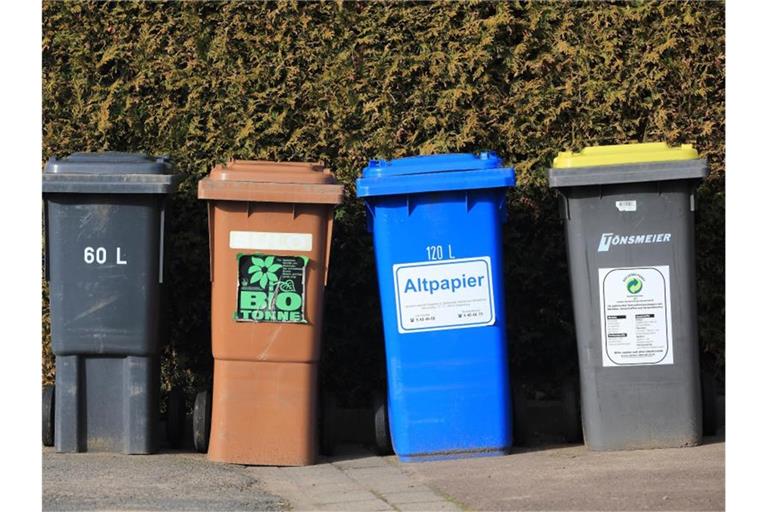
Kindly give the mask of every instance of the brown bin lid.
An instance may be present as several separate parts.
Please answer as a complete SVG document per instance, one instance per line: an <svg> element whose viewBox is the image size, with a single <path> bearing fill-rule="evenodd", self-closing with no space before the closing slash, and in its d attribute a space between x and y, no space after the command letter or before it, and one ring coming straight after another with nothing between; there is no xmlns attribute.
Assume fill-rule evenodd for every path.
<svg viewBox="0 0 768 512"><path fill-rule="evenodd" d="M331 173L321 162L282 162L243 160L233 160L225 164L214 167L209 176L200 181L198 187L198 199L206 199L259 202L304 203L339 204L343 199L343 186L336 183L335 177Z"/></svg>

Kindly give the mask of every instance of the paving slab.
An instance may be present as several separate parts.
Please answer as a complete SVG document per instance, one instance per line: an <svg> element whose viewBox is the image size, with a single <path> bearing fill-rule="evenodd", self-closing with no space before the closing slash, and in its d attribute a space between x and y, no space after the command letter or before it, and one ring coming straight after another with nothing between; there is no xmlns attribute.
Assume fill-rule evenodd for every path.
<svg viewBox="0 0 768 512"><path fill-rule="evenodd" d="M402 512L459 512L463 510L462 508L450 502L441 500L439 501L411 503L404 503L397 508Z"/></svg>
<svg viewBox="0 0 768 512"><path fill-rule="evenodd" d="M459 511L463 509L426 485L417 481L389 458L375 456L361 446L353 447L341 447L339 456L323 460L315 466L300 468L278 468L251 467L246 470L255 478L263 482L268 491L282 496L289 501L293 510L301 511L322 510L394 510L414 510Z"/></svg>

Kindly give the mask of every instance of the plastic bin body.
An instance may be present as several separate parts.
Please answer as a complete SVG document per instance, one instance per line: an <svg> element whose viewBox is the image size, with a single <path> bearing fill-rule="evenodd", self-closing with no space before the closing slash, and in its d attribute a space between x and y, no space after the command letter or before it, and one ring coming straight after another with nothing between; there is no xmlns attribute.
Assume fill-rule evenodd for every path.
<svg viewBox="0 0 768 512"><path fill-rule="evenodd" d="M369 210L369 226L373 235L384 328L388 388L387 392L390 429L394 450L402 461L411 461L501 454L510 449L512 442L501 241L501 228L505 215L506 188L514 184L514 170L501 168L500 160L491 154L475 155L459 154L408 158L384 162L372 162L358 182L358 196L363 197ZM469 273L469 277L484 276L490 286L474 285L471 297L461 289L424 292L404 289L422 278L431 282L458 278ZM451 301L472 300L480 307L446 305ZM414 302L406 294L421 295Z"/></svg>
<svg viewBox="0 0 768 512"><path fill-rule="evenodd" d="M214 375L211 429L208 456L211 461L265 465L306 465L314 463L316 455L317 366L320 352L324 291L332 231L333 207L343 199L342 188L321 164L234 161L212 171L211 176L199 182L199 198L208 199L212 293L212 350L214 358ZM238 298L244 289L240 285L240 258L278 258L282 256L306 258L304 274L303 321L251 321L238 318ZM280 281L286 275L281 268L274 273Z"/></svg>
<svg viewBox="0 0 768 512"><path fill-rule="evenodd" d="M694 251L694 191L700 179L706 175L706 161L696 159L696 151L687 146L675 149L661 143L591 148L583 151L584 158L593 158L596 149L598 158L581 167L578 155L566 154L562 164L574 166L550 169L550 185L561 191L561 210L565 225L581 379L581 407L585 443L593 450L614 450L689 446L701 443L702 431Z"/></svg>
<svg viewBox="0 0 768 512"><path fill-rule="evenodd" d="M43 180L46 215L46 266L49 288L52 348L56 358L56 388L54 440L58 452L111 451L130 453L151 453L155 451L159 385L160 309L163 266L163 246L166 197L174 185L167 161L136 154L73 154L65 159L48 161Z"/></svg>

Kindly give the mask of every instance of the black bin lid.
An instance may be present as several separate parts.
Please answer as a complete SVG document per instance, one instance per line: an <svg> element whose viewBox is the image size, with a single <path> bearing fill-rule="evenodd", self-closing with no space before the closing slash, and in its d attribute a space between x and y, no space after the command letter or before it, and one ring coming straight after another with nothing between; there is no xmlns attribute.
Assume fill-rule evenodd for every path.
<svg viewBox="0 0 768 512"><path fill-rule="evenodd" d="M48 160L43 175L43 193L147 193L164 194L172 192L178 180L172 173L172 166L169 158L164 156L156 157L141 153L119 152L78 152L62 158L53 157Z"/></svg>

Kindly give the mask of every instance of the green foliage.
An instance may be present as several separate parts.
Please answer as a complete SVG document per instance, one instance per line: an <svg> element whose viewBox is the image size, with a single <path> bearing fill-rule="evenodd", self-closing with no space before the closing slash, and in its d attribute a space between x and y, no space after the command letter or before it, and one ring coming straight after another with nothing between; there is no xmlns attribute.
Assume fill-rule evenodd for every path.
<svg viewBox="0 0 768 512"><path fill-rule="evenodd" d="M711 163L711 175L700 189L697 224L700 328L701 343L722 368L724 347L724 8L720 2L530 3L511 2L363 3L43 2L43 157L87 150L135 150L171 155L183 180L173 200L169 241L169 309L173 318L163 366L164 381L196 385L210 378L208 243L205 205L196 199L197 182L217 163L232 158L325 161L345 185L350 198L337 212L326 309L323 381L355 400L382 378L382 334L370 236L366 232L364 208L354 197L354 180L369 158L494 149L516 166L520 185L509 195L510 220L505 235L507 307L512 364L521 372L554 376L575 367L575 347L566 259L555 194L547 188L546 169L558 151L598 144L663 140L693 143Z"/></svg>

